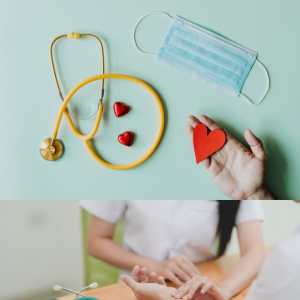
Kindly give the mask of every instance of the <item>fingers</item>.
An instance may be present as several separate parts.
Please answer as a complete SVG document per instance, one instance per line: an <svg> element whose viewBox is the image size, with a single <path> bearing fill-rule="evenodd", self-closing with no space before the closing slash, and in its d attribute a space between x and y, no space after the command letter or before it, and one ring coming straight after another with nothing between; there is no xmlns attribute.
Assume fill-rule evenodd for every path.
<svg viewBox="0 0 300 300"><path fill-rule="evenodd" d="M173 271L177 276L185 281L187 281L193 276L189 276L185 270L184 269L188 270L188 267L183 264L184 263L178 262L178 266L174 266L173 269Z"/></svg>
<svg viewBox="0 0 300 300"><path fill-rule="evenodd" d="M158 284L162 285L166 285L164 278L161 276L160 276L157 278Z"/></svg>
<svg viewBox="0 0 300 300"><path fill-rule="evenodd" d="M166 278L173 282L175 285L180 286L182 285L182 283L171 271L170 273Z"/></svg>
<svg viewBox="0 0 300 300"><path fill-rule="evenodd" d="M171 295L177 299L179 299L183 297L188 292L192 282L192 280L191 280L187 282L181 286L178 290L174 291Z"/></svg>
<svg viewBox="0 0 300 300"><path fill-rule="evenodd" d="M199 275L199 271L198 270L192 262L184 255L180 255L177 260L177 266L184 271L185 276L183 277L175 272L177 275L186 281L196 275Z"/></svg>
<svg viewBox="0 0 300 300"><path fill-rule="evenodd" d="M153 272L149 275L148 279L148 283L155 283L156 278L157 274L154 272Z"/></svg>
<svg viewBox="0 0 300 300"><path fill-rule="evenodd" d="M212 282L209 282L205 283L201 290L202 295L203 294L207 292L207 291L213 287L213 283Z"/></svg>
<svg viewBox="0 0 300 300"><path fill-rule="evenodd" d="M194 146L193 141L190 141L190 146L193 151L194 151Z"/></svg>
<svg viewBox="0 0 300 300"><path fill-rule="evenodd" d="M137 264L133 269L131 273L131 278L132 278L137 282L139 282L139 278L140 268Z"/></svg>
<svg viewBox="0 0 300 300"><path fill-rule="evenodd" d="M139 276L139 282L142 283L146 283L146 277L147 269L148 268L144 267L140 269Z"/></svg>
<svg viewBox="0 0 300 300"><path fill-rule="evenodd" d="M203 278L202 280L196 281L194 281L194 282L190 287L188 291L187 298L188 299L192 299L195 293L199 288L205 284L205 282Z"/></svg>
<svg viewBox="0 0 300 300"><path fill-rule="evenodd" d="M263 145L260 139L255 136L249 129L247 129L244 134L246 140L255 156L263 161L266 161L267 159Z"/></svg>
<svg viewBox="0 0 300 300"><path fill-rule="evenodd" d="M208 117L204 115L200 115L198 119L199 119L200 122L208 127L211 131L215 129L219 129L224 130L224 128L222 128L219 124L215 122L211 119Z"/></svg>
<svg viewBox="0 0 300 300"><path fill-rule="evenodd" d="M188 123L185 127L185 130L187 134L188 134L191 139L193 139L193 135L194 127L193 127L189 124Z"/></svg>
<svg viewBox="0 0 300 300"><path fill-rule="evenodd" d="M228 141L232 139L233 139L232 135L220 125L210 118L205 115L201 115L200 114L199 119L200 122L208 127L210 131L217 129L224 131L226 135L226 140Z"/></svg>
<svg viewBox="0 0 300 300"><path fill-rule="evenodd" d="M201 164L207 169L210 167L211 163L211 157L208 157L202 161Z"/></svg>
<svg viewBox="0 0 300 300"><path fill-rule="evenodd" d="M171 295L177 299L181 299L183 296L187 294L187 299L192 299L197 290L202 289L199 291L203 294L207 292L208 290L212 290L215 291L215 285L206 277L201 276L197 275L199 276L195 276L187 282L181 286L178 290L174 291Z"/></svg>
<svg viewBox="0 0 300 300"><path fill-rule="evenodd" d="M124 274L120 276L120 279L127 284L130 288L134 290L138 289L138 288L140 284L136 282L133 278L127 275L124 275Z"/></svg>
<svg viewBox="0 0 300 300"><path fill-rule="evenodd" d="M192 277L195 275L199 275L200 273L198 269L194 264L194 263L189 260L184 254L183 257L184 262L185 262L190 266L193 271L191 274L191 278Z"/></svg>
<svg viewBox="0 0 300 300"><path fill-rule="evenodd" d="M201 123L200 122L195 116L189 115L186 120L193 128L197 127L195 126Z"/></svg>

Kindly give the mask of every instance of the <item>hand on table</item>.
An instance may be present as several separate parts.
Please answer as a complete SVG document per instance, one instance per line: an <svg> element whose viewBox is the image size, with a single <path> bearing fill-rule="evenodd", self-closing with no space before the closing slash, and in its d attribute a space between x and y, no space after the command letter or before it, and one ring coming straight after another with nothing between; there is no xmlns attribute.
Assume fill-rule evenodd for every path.
<svg viewBox="0 0 300 300"><path fill-rule="evenodd" d="M265 185L267 166L267 158L261 140L256 137L248 128L245 132L244 136L252 151L246 148L218 124L211 119L204 115L200 115L198 120L195 116L188 116L187 119L188 124L185 128L188 135L193 139L193 131L195 126L201 123L206 125L210 130L219 129L223 130L226 134L226 142L224 146L212 155L201 162L208 172L214 183L222 193L234 200L251 199L275 199ZM194 149L192 140L189 146Z"/></svg>
<svg viewBox="0 0 300 300"><path fill-rule="evenodd" d="M177 290L172 293L172 296L176 299L180 299L187 294L187 299L198 300L228 300L232 296L229 291L222 289L210 281L207 277L198 275L195 276L184 284Z"/></svg>
<svg viewBox="0 0 300 300"><path fill-rule="evenodd" d="M196 275L200 275L199 271L193 263L184 255L180 255L164 261L156 261L149 269L149 271L155 271L159 275L171 281L178 286L183 285L179 278L185 281L187 281L191 278Z"/></svg>
<svg viewBox="0 0 300 300"><path fill-rule="evenodd" d="M175 288L167 287L165 283L164 279L161 275L158 278L155 272L150 273L148 278L148 282L146 282L146 278L147 268L140 268L139 266L135 266L132 271L131 277L126 275L121 275L120 278L123 281L132 289L135 295L138 300L173 300L171 294L172 292L176 290ZM159 283L155 283L157 277L157 282Z"/></svg>

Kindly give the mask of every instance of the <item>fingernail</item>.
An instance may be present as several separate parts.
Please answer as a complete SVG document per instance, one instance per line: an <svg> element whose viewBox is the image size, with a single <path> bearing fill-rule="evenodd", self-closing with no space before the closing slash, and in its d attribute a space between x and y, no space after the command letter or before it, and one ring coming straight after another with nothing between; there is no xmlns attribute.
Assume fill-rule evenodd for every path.
<svg viewBox="0 0 300 300"><path fill-rule="evenodd" d="M192 295L190 294L187 295L188 298L192 298Z"/></svg>

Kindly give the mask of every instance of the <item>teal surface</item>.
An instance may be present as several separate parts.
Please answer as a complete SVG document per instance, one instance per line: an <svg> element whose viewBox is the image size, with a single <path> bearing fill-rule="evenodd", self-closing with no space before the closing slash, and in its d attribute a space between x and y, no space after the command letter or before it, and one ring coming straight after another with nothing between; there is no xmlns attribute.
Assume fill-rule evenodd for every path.
<svg viewBox="0 0 300 300"><path fill-rule="evenodd" d="M186 117L190 114L206 114L222 124L237 138L244 142L243 133L248 127L263 140L269 161L267 184L277 197L285 199L300 199L299 175L300 165L299 151L300 147L299 131L300 125L299 71L300 63L299 16L300 4L299 0L275 1L205 0L165 1L111 0L17 1L2 0L0 14L1 35L0 102L1 141L0 156L0 199L227 199L216 189L202 165L196 165L194 156L189 146L190 138L185 134ZM60 104L50 64L49 47L53 37L70 32L94 33L104 41L106 72L127 74L142 79L153 87L161 98L165 109L166 122L164 134L159 146L150 159L137 168L125 171L115 171L104 168L91 158L81 141L73 135L64 117L58 135L65 147L64 156L55 162L47 162L40 157L39 146L44 139L51 136ZM134 47L132 35L135 24L142 15L152 11L164 11L173 16L178 15L259 53L258 58L269 70L272 89L259 107L252 107L242 98L236 98L182 74L155 61L154 57L141 54ZM158 126L158 114L154 103L146 91L131 83L112 80L106 84L104 117L94 141L94 145L103 158L112 163L123 164L136 160L150 147ZM100 73L100 48L92 37L79 40L64 39L56 44L55 51L59 74L64 96L75 84L88 77ZM150 15L143 20L137 30L137 41L142 49L156 53L171 23L169 19L161 15ZM74 98L70 109L84 117L92 114L98 101L100 81L84 87ZM255 64L241 92L258 101L266 86L265 73L259 65ZM116 119L111 106L117 101L126 102L131 108L131 112L123 118ZM128 130L135 132L135 141L131 148L122 147L117 141L118 134ZM88 121L79 121L78 128L87 134L93 126L94 118Z"/></svg>
<svg viewBox="0 0 300 300"><path fill-rule="evenodd" d="M100 300L98 298L92 297L81 297L77 299L86 300Z"/></svg>

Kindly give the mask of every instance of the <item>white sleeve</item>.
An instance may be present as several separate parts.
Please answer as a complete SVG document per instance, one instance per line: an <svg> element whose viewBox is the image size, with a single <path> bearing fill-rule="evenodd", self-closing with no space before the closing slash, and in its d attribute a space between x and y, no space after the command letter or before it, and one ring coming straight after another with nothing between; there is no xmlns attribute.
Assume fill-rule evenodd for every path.
<svg viewBox="0 0 300 300"><path fill-rule="evenodd" d="M241 200L240 206L236 217L236 225L249 221L256 220L264 221L265 219L264 213L261 201L259 200Z"/></svg>
<svg viewBox="0 0 300 300"><path fill-rule="evenodd" d="M286 300L284 299L294 300L299 299L300 289L299 281L300 277L300 272L299 274L300 267L289 256L284 250L277 246L271 252L265 262L259 274L257 279L253 281L251 288L245 300Z"/></svg>
<svg viewBox="0 0 300 300"><path fill-rule="evenodd" d="M125 212L126 206L125 200L81 200L79 203L80 206L89 212L93 215L110 223L111 223L115 224Z"/></svg>

